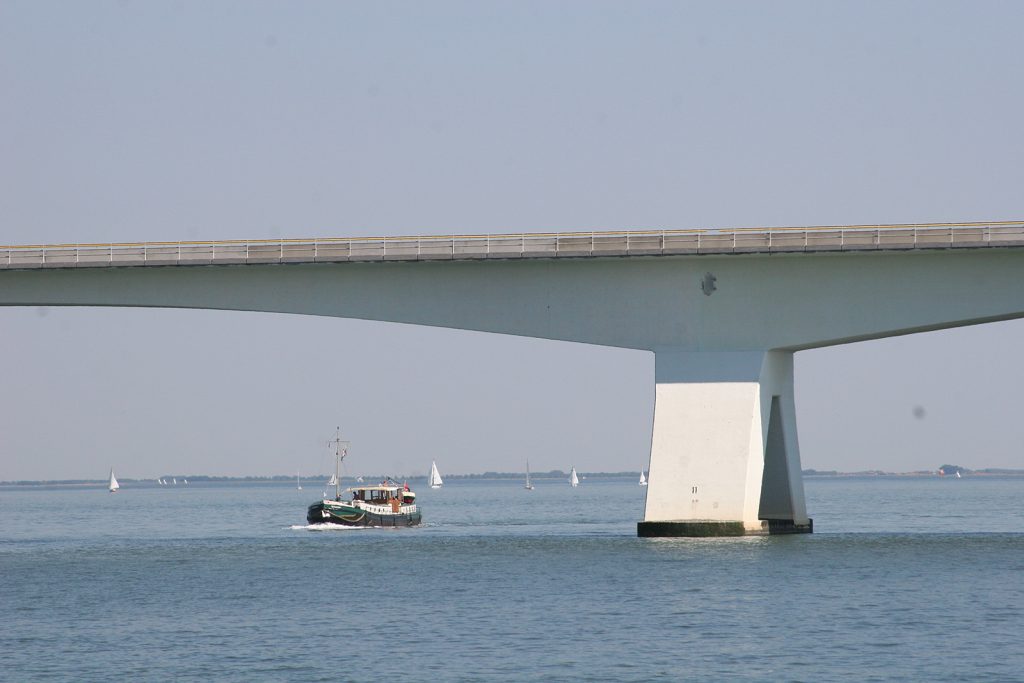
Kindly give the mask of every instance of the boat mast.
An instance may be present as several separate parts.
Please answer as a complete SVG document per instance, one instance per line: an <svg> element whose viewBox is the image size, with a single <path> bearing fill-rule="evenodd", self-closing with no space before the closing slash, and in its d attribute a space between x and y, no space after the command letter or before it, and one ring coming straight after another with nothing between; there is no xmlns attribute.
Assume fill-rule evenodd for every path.
<svg viewBox="0 0 1024 683"><path fill-rule="evenodd" d="M340 440L340 427L336 427L336 438L328 442L328 445L334 444L336 449L336 466L335 481L336 493L335 500L340 499L340 466L341 462L347 454L347 450L348 442Z"/></svg>

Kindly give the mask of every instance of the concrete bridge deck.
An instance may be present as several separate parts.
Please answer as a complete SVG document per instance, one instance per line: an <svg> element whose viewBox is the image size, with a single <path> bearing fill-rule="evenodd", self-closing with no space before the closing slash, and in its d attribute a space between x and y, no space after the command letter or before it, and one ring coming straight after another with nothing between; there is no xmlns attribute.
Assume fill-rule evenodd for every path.
<svg viewBox="0 0 1024 683"><path fill-rule="evenodd" d="M249 240L0 246L0 269L224 265L256 264L513 259L585 258L593 257L828 252L861 252L1024 247L1024 222L956 223L869 225L791 228L746 228L727 230L679 230L386 237Z"/></svg>

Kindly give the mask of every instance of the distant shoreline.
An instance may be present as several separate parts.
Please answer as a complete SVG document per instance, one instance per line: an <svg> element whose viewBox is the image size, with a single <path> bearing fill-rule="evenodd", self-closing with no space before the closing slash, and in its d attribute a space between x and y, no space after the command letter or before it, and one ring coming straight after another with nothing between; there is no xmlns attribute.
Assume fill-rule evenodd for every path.
<svg viewBox="0 0 1024 683"><path fill-rule="evenodd" d="M187 487L192 484L219 483L288 483L296 481L294 475L256 476L179 475L160 475L166 482L176 478L190 483L168 484L163 486ZM851 472L827 471L812 469L803 469L803 477L826 478L859 477L953 477L935 470L925 470L906 472L892 472L873 470ZM30 480L0 481L0 487L39 486L90 487L107 484L107 479L85 480ZM446 480L521 480L526 473L486 472L470 474L444 474ZM985 468L977 470L960 469L964 477L1003 476L1024 476L1024 469ZM580 472L580 477L598 479L636 478L637 472L626 471L622 472ZM567 479L570 473L555 470L545 473L531 473L531 479L538 481ZM121 483L158 485L155 478L136 479L119 477ZM421 482L426 481L426 475L404 476L391 476L395 481ZM304 476L301 480L311 485L321 480L327 482L328 474ZM384 474L362 475L368 483L384 479ZM344 477L345 486L351 485L355 477Z"/></svg>
<svg viewBox="0 0 1024 683"><path fill-rule="evenodd" d="M804 469L802 473L804 477L853 477L880 476L903 477L955 477L953 473L943 473L938 470L924 470L905 472L892 472L877 470L858 471L854 472L822 471L813 469ZM1024 476L1024 469L994 468L987 468L976 470L960 468L961 476Z"/></svg>
<svg viewBox="0 0 1024 683"><path fill-rule="evenodd" d="M295 475L254 476L218 476L186 474L159 475L167 483L163 486L178 487L199 483L294 483L296 479ZM105 478L84 480L34 480L0 481L0 486L93 486L99 484L105 484L109 481ZM523 480L526 473L486 472L469 474L444 474L444 480ZM424 474L410 475L378 474L346 475L342 477L343 485L348 486L355 481L355 476L362 476L368 484L381 481L387 476L394 481L403 482L425 482L428 476ZM640 471L609 472L579 472L580 478L636 478ZM568 479L570 473L557 470L541 473L531 472L531 479L539 481L547 480ZM155 482L157 477L135 479L118 475L119 483L140 483L161 486ZM316 482L329 480L330 474L311 474L300 478L302 483L312 485ZM175 478L179 480L177 484L170 484ZM187 479L188 484L183 483Z"/></svg>

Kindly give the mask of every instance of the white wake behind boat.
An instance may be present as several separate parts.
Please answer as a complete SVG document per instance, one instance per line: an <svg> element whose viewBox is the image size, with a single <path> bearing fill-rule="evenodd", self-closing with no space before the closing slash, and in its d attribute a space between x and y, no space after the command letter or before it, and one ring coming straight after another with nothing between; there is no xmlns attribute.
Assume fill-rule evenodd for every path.
<svg viewBox="0 0 1024 683"><path fill-rule="evenodd" d="M114 474L113 469L111 469L110 474L108 486L109 492L113 493L117 491L120 487L118 482Z"/></svg>
<svg viewBox="0 0 1024 683"><path fill-rule="evenodd" d="M436 465L436 461L432 461L430 476L429 475L428 485L433 489L437 489L442 488L443 482Z"/></svg>

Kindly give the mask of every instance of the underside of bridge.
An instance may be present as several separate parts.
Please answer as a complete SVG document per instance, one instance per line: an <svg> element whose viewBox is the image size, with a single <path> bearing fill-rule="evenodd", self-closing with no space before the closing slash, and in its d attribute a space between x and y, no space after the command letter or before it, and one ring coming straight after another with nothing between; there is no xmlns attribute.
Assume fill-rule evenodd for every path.
<svg viewBox="0 0 1024 683"><path fill-rule="evenodd" d="M648 491L640 536L732 535L811 532L812 526L805 507L795 413L793 353L798 350L1024 316L1024 247L1011 247L832 253L643 256L430 262L322 263L0 270L0 305L48 305L176 307L299 313L417 324L554 339L653 351L656 359L656 396Z"/></svg>

